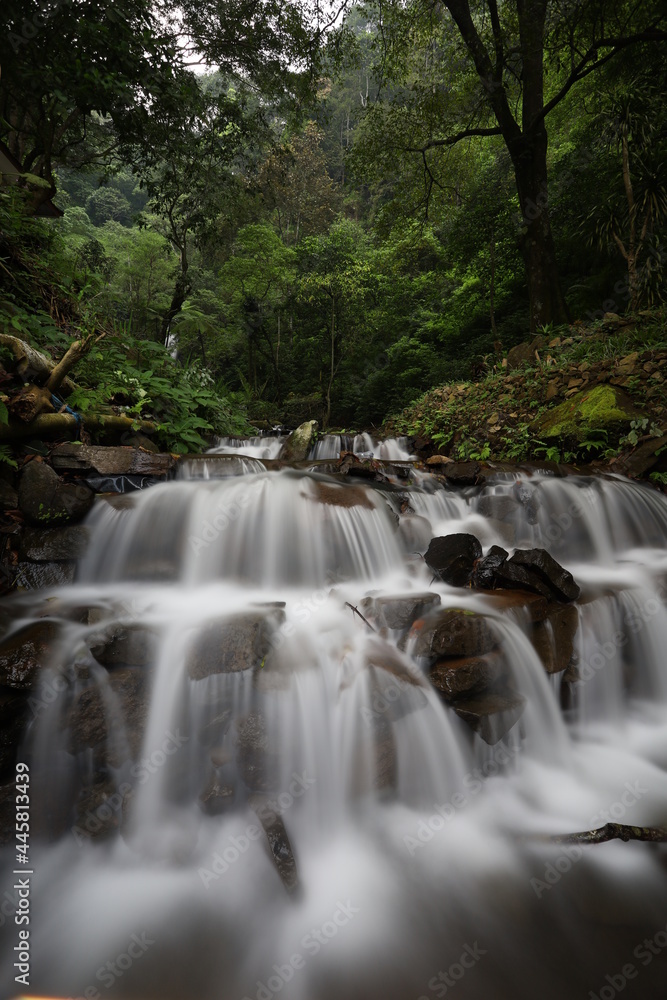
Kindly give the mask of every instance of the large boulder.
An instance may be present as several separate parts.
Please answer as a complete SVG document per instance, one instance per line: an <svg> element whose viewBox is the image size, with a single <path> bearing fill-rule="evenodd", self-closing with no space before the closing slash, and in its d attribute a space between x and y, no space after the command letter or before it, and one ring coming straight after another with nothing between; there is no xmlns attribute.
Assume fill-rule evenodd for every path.
<svg viewBox="0 0 667 1000"><path fill-rule="evenodd" d="M378 628L387 628L393 630L408 630L416 620L440 604L440 595L433 593L426 592L405 595L369 597L364 598L360 604L360 608L366 618Z"/></svg>
<svg viewBox="0 0 667 1000"><path fill-rule="evenodd" d="M67 561L75 561L84 555L89 541L89 529L81 524L71 526L45 529L29 528L22 534L20 549L21 558L34 562L41 563Z"/></svg>
<svg viewBox="0 0 667 1000"><path fill-rule="evenodd" d="M449 535L436 537L432 539L424 556L425 562L434 573L444 582L453 586L467 586L470 582L476 561L482 558L482 547L479 541L474 535L467 533L456 533Z"/></svg>
<svg viewBox="0 0 667 1000"><path fill-rule="evenodd" d="M581 590L569 571L565 570L546 550L539 548L532 549L519 549L495 570L495 578L497 586L535 591L548 599L565 603L577 600Z"/></svg>
<svg viewBox="0 0 667 1000"><path fill-rule="evenodd" d="M84 484L69 484L62 481L51 467L42 462L32 460L24 469L20 477L18 497L20 509L30 523L40 526L51 527L82 519L92 506L95 494Z"/></svg>
<svg viewBox="0 0 667 1000"><path fill-rule="evenodd" d="M89 640L88 644L91 652L97 661L108 669L112 669L121 666L146 667L153 662L157 640L157 633L142 624L132 624L118 623L94 634Z"/></svg>
<svg viewBox="0 0 667 1000"><path fill-rule="evenodd" d="M175 467L176 461L172 455L151 452L137 447L117 446L98 446L67 443L59 446L53 451L52 460L54 468L68 471L91 472L106 476L129 475L165 476Z"/></svg>
<svg viewBox="0 0 667 1000"><path fill-rule="evenodd" d="M621 388L607 384L600 384L590 388L583 389L537 418L531 425L531 431L536 437L549 440L554 438L570 440L580 443L592 436L598 431L613 432L628 428L632 420L643 418L647 414L638 408L626 392Z"/></svg>
<svg viewBox="0 0 667 1000"><path fill-rule="evenodd" d="M318 424L317 420L311 420L303 423L290 434L283 445L279 456L281 460L288 462L294 462L305 461L315 440Z"/></svg>
<svg viewBox="0 0 667 1000"><path fill-rule="evenodd" d="M461 658L440 660L432 668L430 674L431 683L444 697L446 701L453 701L459 698L481 692L502 678L506 666L504 658L499 651L494 650L485 654Z"/></svg>
<svg viewBox="0 0 667 1000"><path fill-rule="evenodd" d="M485 616L466 609L446 608L415 622L404 644L412 644L412 652L414 656L432 659L447 657L453 658L479 656L489 652L497 646L497 639L491 624Z"/></svg>
<svg viewBox="0 0 667 1000"><path fill-rule="evenodd" d="M43 620L24 627L0 642L0 685L18 690L32 688L40 667L47 665L59 635L59 625L55 621Z"/></svg>
<svg viewBox="0 0 667 1000"><path fill-rule="evenodd" d="M280 607L267 611L248 612L214 622L202 629L189 651L187 661L188 676L194 680L200 680L215 674L235 673L259 667L272 648L271 641L274 630L285 621L285 613Z"/></svg>

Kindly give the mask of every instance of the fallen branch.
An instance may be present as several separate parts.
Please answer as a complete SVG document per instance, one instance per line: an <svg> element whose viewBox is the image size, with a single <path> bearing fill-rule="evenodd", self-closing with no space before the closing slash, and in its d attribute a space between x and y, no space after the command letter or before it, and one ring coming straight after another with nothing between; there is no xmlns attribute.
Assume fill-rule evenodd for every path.
<svg viewBox="0 0 667 1000"><path fill-rule="evenodd" d="M639 827L614 823L609 823L603 827L588 831L557 835L547 835L530 839L552 844L598 844L617 839L627 842L632 841L637 841L653 843L667 843L667 829L648 827Z"/></svg>
<svg viewBox="0 0 667 1000"><path fill-rule="evenodd" d="M361 613L358 608L353 605L349 602L345 602L345 606L349 607L354 613L356 613L369 628L372 632L376 633L375 629Z"/></svg>
<svg viewBox="0 0 667 1000"><path fill-rule="evenodd" d="M82 427L89 432L131 433L138 432L149 434L157 432L157 424L147 421L138 421L134 418L121 415L107 415L91 413L77 416L70 413L42 413L29 423L18 423L0 424L0 443L10 443L33 438L43 438L60 437L73 440L78 439Z"/></svg>
<svg viewBox="0 0 667 1000"><path fill-rule="evenodd" d="M21 339L8 334L0 334L0 345L7 347L17 363L17 370L21 377L29 380L36 376L46 379L50 378L56 366L53 361L41 352L32 347ZM74 390L75 386L65 373L61 382L62 387L68 393Z"/></svg>
<svg viewBox="0 0 667 1000"><path fill-rule="evenodd" d="M92 333L85 337L72 343L61 360L55 365L46 383L46 388L52 393L56 393L69 372L88 351L105 336L107 332L102 332L96 336Z"/></svg>

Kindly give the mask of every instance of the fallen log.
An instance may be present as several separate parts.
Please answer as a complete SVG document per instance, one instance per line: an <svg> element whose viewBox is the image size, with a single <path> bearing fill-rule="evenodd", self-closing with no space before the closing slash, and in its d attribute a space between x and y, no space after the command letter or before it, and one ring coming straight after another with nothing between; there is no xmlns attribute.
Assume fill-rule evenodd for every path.
<svg viewBox="0 0 667 1000"><path fill-rule="evenodd" d="M528 838L532 841L536 840L547 844L584 845L592 845L611 841L617 839L625 842L634 841L653 843L667 843L667 828L641 827L615 823L608 823L604 826L593 830L557 835L547 835Z"/></svg>
<svg viewBox="0 0 667 1000"><path fill-rule="evenodd" d="M17 371L24 379L31 380L38 375L45 380L49 379L57 365L44 354L29 345L21 339L8 334L0 334L0 345L9 349L17 364ZM75 389L75 384L70 378L64 377L60 383L61 391L67 394Z"/></svg>
<svg viewBox="0 0 667 1000"><path fill-rule="evenodd" d="M157 432L158 427L154 422L137 420L123 415L106 415L91 413L77 415L70 413L42 413L29 423L17 422L13 421L7 424L0 424L0 443L11 443L34 438L38 439L57 437L75 441L80 435L82 426L88 432L131 433L142 432L148 434Z"/></svg>

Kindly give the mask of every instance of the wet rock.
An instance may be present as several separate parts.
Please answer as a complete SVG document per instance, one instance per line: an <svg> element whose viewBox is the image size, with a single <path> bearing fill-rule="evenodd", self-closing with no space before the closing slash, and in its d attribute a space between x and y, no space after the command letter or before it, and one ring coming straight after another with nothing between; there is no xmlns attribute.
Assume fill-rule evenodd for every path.
<svg viewBox="0 0 667 1000"><path fill-rule="evenodd" d="M566 570L545 550L538 548L517 550L496 572L496 578L500 586L511 587L532 590L543 595L548 599L563 602L575 601L581 592L570 572Z"/></svg>
<svg viewBox="0 0 667 1000"><path fill-rule="evenodd" d="M15 572L15 584L17 589L30 591L61 586L75 582L76 564L72 562L30 562L26 561L18 563Z"/></svg>
<svg viewBox="0 0 667 1000"><path fill-rule="evenodd" d="M440 604L440 595L426 592L415 594L375 597L366 597L360 603L360 609L365 617L378 628L386 628L394 630L404 630L410 628L416 620L435 607Z"/></svg>
<svg viewBox="0 0 667 1000"><path fill-rule="evenodd" d="M217 715L207 723L201 727L198 733L198 740L203 746L210 747L214 747L220 745L224 737L228 731L232 720L232 709L226 709Z"/></svg>
<svg viewBox="0 0 667 1000"><path fill-rule="evenodd" d="M474 535L466 533L457 533L449 535L435 537L431 541L424 557L425 561L431 570L444 582L454 586L467 586L471 580L475 562L482 557L482 547L479 541Z"/></svg>
<svg viewBox="0 0 667 1000"><path fill-rule="evenodd" d="M441 455L433 455L426 459L426 466L441 466L449 464L454 460L447 456Z"/></svg>
<svg viewBox="0 0 667 1000"><path fill-rule="evenodd" d="M489 652L497 646L497 640L492 628L485 616L469 610L454 608L447 608L416 622L407 638L407 642L414 640L412 651L414 656L431 658L480 656Z"/></svg>
<svg viewBox="0 0 667 1000"><path fill-rule="evenodd" d="M444 475L448 483L455 486L470 486L478 484L481 480L480 474L482 470L480 464L476 462L453 462L444 468Z"/></svg>
<svg viewBox="0 0 667 1000"><path fill-rule="evenodd" d="M471 580L473 586L482 589L494 589L496 585L497 572L507 559L509 554L506 550L497 545L492 545L486 555L475 562Z"/></svg>
<svg viewBox="0 0 667 1000"><path fill-rule="evenodd" d="M541 595L527 591L498 589L490 592L485 592L485 597L491 599L495 610L506 613L517 612L521 615L524 611L530 622L541 622L547 617L550 605L546 598Z"/></svg>
<svg viewBox="0 0 667 1000"><path fill-rule="evenodd" d="M441 660L432 667L430 674L431 683L449 702L484 690L501 679L506 667L504 658L500 652L492 651L482 655L462 658Z"/></svg>
<svg viewBox="0 0 667 1000"><path fill-rule="evenodd" d="M55 644L59 636L60 630L57 622L46 620L41 620L25 627L0 642L0 684L13 689L30 689L34 683L40 667L49 662Z"/></svg>
<svg viewBox="0 0 667 1000"><path fill-rule="evenodd" d="M229 810L234 803L235 794L233 787L227 784L220 784L215 777L212 777L206 788L199 798L199 802L202 809L207 815L214 816L220 815Z"/></svg>
<svg viewBox="0 0 667 1000"><path fill-rule="evenodd" d="M246 786L252 791L271 791L275 789L279 771L279 755L270 747L265 718L258 712L253 712L241 719L236 720L235 727L237 739L236 746L236 759L239 772Z"/></svg>
<svg viewBox="0 0 667 1000"><path fill-rule="evenodd" d="M75 806L75 823L73 831L79 843L79 838L87 838L91 840L103 840L117 833L123 824L125 804L128 796L128 791L120 792L112 781L106 781L82 788Z"/></svg>
<svg viewBox="0 0 667 1000"><path fill-rule="evenodd" d="M113 669L120 666L145 667L153 662L158 635L152 629L140 624L127 624L119 623L95 634L87 640L90 651L97 661L108 669Z"/></svg>
<svg viewBox="0 0 667 1000"><path fill-rule="evenodd" d="M579 617L576 607L572 605L551 607L545 620L534 624L531 636L531 641L543 664L547 673L551 674L565 671L573 661L575 638L579 622Z"/></svg>
<svg viewBox="0 0 667 1000"><path fill-rule="evenodd" d="M318 424L317 420L311 420L303 423L290 434L281 449L279 457L282 461L289 462L294 462L305 461L315 440Z"/></svg>
<svg viewBox="0 0 667 1000"><path fill-rule="evenodd" d="M423 554L428 547L432 536L432 530L429 521L420 515L408 514L401 516L398 527L398 535L405 552Z"/></svg>
<svg viewBox="0 0 667 1000"><path fill-rule="evenodd" d="M538 512L541 505L540 495L537 489L531 485L525 482L520 481L513 484L513 495L525 511L527 523L534 525L538 523Z"/></svg>
<svg viewBox="0 0 667 1000"><path fill-rule="evenodd" d="M20 550L20 558L39 563L73 561L84 555L88 545L90 535L87 527L79 525L65 527L45 529L29 528L22 534Z"/></svg>
<svg viewBox="0 0 667 1000"><path fill-rule="evenodd" d="M215 674L240 672L258 667L272 649L271 640L274 630L285 621L285 614L279 607L268 612L247 613L213 623L203 629L190 649L187 660L188 676L195 681Z"/></svg>
<svg viewBox="0 0 667 1000"><path fill-rule="evenodd" d="M305 494L310 498L314 499L320 503L347 508L360 506L374 511L375 506L371 497L364 487L356 485L335 485L319 480L312 480L311 485L312 492Z"/></svg>
<svg viewBox="0 0 667 1000"><path fill-rule="evenodd" d="M92 472L105 476L130 475L166 476L175 467L175 459L169 454L154 453L134 447L121 446L111 447L74 444L68 443L57 446L52 453L51 459L55 469L67 471Z"/></svg>
<svg viewBox="0 0 667 1000"><path fill-rule="evenodd" d="M374 738L374 773L373 786L380 791L395 791L397 783L398 767L396 743L391 725L383 720L380 724L376 724Z"/></svg>
<svg viewBox="0 0 667 1000"><path fill-rule="evenodd" d="M142 670L122 667L109 676L109 691L105 699L99 685L87 687L76 697L66 720L69 753L78 753L87 748L99 750L101 761L117 767L122 761L118 757L124 737L127 741L129 751L133 757L137 756L142 746L148 709L146 676Z"/></svg>
<svg viewBox="0 0 667 1000"><path fill-rule="evenodd" d="M366 655L366 666L369 672L370 690L370 705L361 711L366 722L395 721L426 706L427 699L423 689L426 683L421 674L408 666L396 648L378 637L369 643Z"/></svg>
<svg viewBox="0 0 667 1000"><path fill-rule="evenodd" d="M535 344L535 340L528 342L523 342L513 347L508 351L507 360L507 371L510 372L523 365L528 364L532 364L535 360L535 352L538 348Z"/></svg>
<svg viewBox="0 0 667 1000"><path fill-rule="evenodd" d="M5 724L0 729L0 773L4 776L9 777L15 767L17 752L24 730L25 717L17 717Z"/></svg>
<svg viewBox="0 0 667 1000"><path fill-rule="evenodd" d="M507 689L500 692L487 692L454 704L455 711L463 721L489 745L495 745L508 733L521 717L525 706L525 699L515 692Z"/></svg>
<svg viewBox="0 0 667 1000"><path fill-rule="evenodd" d="M507 494L483 494L477 501L475 509L481 515L486 518L492 518L499 521L507 521L513 519L519 509L519 502L514 496Z"/></svg>
<svg viewBox="0 0 667 1000"><path fill-rule="evenodd" d="M20 509L30 523L41 526L52 526L65 524L83 518L92 505L94 498L93 492L83 485L63 483L51 467L42 462L32 460L24 469L20 477L18 497Z"/></svg>
<svg viewBox="0 0 667 1000"><path fill-rule="evenodd" d="M299 880L297 867L292 846L282 817L262 806L264 800L252 798L251 804L265 833L270 853L281 880L287 891L291 894L295 893L299 887Z"/></svg>

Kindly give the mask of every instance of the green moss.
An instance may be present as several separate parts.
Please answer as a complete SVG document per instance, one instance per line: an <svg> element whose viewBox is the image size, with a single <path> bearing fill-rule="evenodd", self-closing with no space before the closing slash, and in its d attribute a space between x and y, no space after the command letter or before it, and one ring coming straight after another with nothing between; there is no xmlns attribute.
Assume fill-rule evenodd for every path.
<svg viewBox="0 0 667 1000"><path fill-rule="evenodd" d="M544 438L568 438L581 442L594 430L605 429L622 424L629 425L631 421L644 415L633 403L629 396L619 388L606 384L602 384L590 389L580 391L564 402L543 414L531 426L532 432Z"/></svg>

